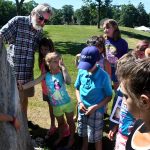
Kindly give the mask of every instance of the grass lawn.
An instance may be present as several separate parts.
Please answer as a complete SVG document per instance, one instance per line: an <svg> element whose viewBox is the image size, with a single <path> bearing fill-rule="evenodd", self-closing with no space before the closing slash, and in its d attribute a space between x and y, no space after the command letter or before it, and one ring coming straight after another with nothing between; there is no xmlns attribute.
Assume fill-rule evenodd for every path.
<svg viewBox="0 0 150 150"><path fill-rule="evenodd" d="M69 94L71 97L74 103L76 103L75 93L74 84L77 74L77 70L75 66L74 61L75 55L81 51L85 45L86 42L88 38L94 35L102 35L103 33L103 29L99 29L98 30L96 26L81 26L69 25L71 26L65 25L56 25L58 26L51 25L47 25L49 26L45 26L44 30L45 34L46 34L54 41L57 52L58 50L63 56L63 57L65 64L68 69L69 73L72 78L72 84L68 86L67 87ZM34 124L38 124L41 128L45 128L48 129L50 125L50 122L48 110L48 106L45 101L44 103L42 100L41 91L40 83L39 85L35 86L36 91L35 95L29 102L29 106L28 117ZM129 45L129 49L134 49L138 40L146 39L150 40L150 36L149 33L144 32L135 30L131 28L121 27L120 27L122 35L123 38L127 41ZM36 52L35 57L35 65L34 70L35 78L39 76L40 72L38 68L37 59L38 59L38 55ZM109 106L109 114L110 112L110 107L111 103Z"/></svg>

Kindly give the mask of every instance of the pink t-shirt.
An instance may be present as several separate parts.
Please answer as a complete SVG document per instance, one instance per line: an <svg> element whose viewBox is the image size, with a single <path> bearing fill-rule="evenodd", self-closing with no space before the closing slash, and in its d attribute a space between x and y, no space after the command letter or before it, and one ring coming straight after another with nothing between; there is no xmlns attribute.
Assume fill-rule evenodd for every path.
<svg viewBox="0 0 150 150"><path fill-rule="evenodd" d="M48 92L45 80L45 78L44 78L41 83L42 89L43 94L48 95ZM46 73L45 66L44 62L42 62L40 66L40 68L42 75Z"/></svg>

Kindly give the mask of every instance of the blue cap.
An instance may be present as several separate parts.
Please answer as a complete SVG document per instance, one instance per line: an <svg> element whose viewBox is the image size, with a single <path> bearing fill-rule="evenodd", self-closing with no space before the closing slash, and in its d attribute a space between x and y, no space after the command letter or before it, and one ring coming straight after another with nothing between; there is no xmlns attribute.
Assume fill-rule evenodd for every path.
<svg viewBox="0 0 150 150"><path fill-rule="evenodd" d="M98 60L99 62L100 56L100 54L98 48L95 46L90 46L86 47L82 50L80 58L80 61L78 67L80 69L86 70L90 70L95 64Z"/></svg>

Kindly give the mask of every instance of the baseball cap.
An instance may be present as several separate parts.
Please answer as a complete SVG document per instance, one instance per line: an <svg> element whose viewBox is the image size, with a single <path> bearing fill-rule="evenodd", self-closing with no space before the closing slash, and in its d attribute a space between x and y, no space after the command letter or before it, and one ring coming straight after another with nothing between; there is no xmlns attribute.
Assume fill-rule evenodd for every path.
<svg viewBox="0 0 150 150"><path fill-rule="evenodd" d="M100 56L98 48L94 46L88 46L84 48L81 53L80 60L78 67L78 69L88 70L91 69L100 58Z"/></svg>

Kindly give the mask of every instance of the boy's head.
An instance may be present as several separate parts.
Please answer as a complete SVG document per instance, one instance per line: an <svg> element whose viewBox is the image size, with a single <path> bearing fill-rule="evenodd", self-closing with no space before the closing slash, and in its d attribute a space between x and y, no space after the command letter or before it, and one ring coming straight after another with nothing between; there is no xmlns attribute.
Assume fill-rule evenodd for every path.
<svg viewBox="0 0 150 150"><path fill-rule="evenodd" d="M81 53L80 60L78 67L79 69L88 70L92 69L96 63L98 60L99 62L100 56L99 51L97 47L95 46L88 46L84 48Z"/></svg>

